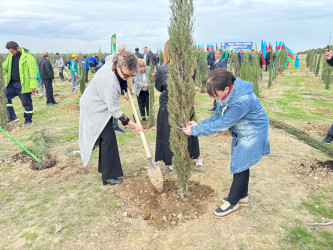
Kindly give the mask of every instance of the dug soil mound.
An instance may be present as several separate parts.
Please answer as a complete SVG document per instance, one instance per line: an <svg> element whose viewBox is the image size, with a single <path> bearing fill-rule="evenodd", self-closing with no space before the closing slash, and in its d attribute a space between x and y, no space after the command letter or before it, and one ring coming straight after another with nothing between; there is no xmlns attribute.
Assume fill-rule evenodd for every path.
<svg viewBox="0 0 333 250"><path fill-rule="evenodd" d="M312 179L314 184L318 184L326 186L333 186L332 177L333 179L333 160L321 161L323 160L313 159L302 159L304 160L297 161L293 161L291 165L295 167L291 170L294 172L299 175L304 177L308 177Z"/></svg>
<svg viewBox="0 0 333 250"><path fill-rule="evenodd" d="M36 176L36 169L38 172L38 176L48 178L54 177L63 179L68 180L76 179L87 174L91 169L84 168L77 157L73 156L59 156L48 155L47 159L41 162L43 163L38 163L30 156L24 151L22 151L14 155L10 158L8 158L0 162L0 168L8 166L17 167L23 171L22 174L26 175L32 175ZM23 165L27 168L22 168Z"/></svg>
<svg viewBox="0 0 333 250"><path fill-rule="evenodd" d="M125 179L123 184L115 186L110 192L118 195L126 199L126 206L129 209L122 216L133 217L141 216L149 224L159 228L165 228L174 226L181 222L200 218L206 211L206 205L214 195L214 190L210 187L196 182L190 181L189 186L189 196L182 200L180 199L179 188L176 183L173 176L169 176L164 179L164 187L162 193L157 192L151 184L148 176L145 171L136 175Z"/></svg>

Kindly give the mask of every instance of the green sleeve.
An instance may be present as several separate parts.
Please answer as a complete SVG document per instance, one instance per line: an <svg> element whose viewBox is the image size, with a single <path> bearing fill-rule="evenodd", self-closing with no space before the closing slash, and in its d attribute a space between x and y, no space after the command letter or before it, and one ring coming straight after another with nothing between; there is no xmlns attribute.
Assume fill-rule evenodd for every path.
<svg viewBox="0 0 333 250"><path fill-rule="evenodd" d="M32 88L36 89L37 87L37 66L36 61L32 55L28 55L29 64L29 72L30 84L30 88Z"/></svg>
<svg viewBox="0 0 333 250"><path fill-rule="evenodd" d="M8 73L8 65L9 57L8 55L6 59L4 63L3 61L2 67L2 71L3 75L4 75Z"/></svg>

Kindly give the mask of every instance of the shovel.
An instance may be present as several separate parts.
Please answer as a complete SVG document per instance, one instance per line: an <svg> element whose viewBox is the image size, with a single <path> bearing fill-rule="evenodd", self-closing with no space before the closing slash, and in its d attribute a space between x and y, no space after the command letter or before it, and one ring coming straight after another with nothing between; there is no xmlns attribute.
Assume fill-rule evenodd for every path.
<svg viewBox="0 0 333 250"><path fill-rule="evenodd" d="M149 148L145 137L144 132L140 131L140 134L145 151L148 159L149 165L147 169L148 175L151 182L157 191L162 192L163 188L163 177L160 169L158 163L153 163ZM128 95L130 103L131 108L137 124L141 126L141 124L131 95L130 89L128 89Z"/></svg>

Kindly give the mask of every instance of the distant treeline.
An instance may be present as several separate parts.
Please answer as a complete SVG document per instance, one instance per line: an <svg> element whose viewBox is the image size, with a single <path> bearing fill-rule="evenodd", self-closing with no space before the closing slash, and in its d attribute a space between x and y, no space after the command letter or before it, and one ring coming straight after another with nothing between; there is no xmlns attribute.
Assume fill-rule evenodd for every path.
<svg viewBox="0 0 333 250"><path fill-rule="evenodd" d="M299 52L299 54L308 54L310 51L316 53L314 54L319 54L324 53L327 48L327 46L326 46L323 48L311 49ZM330 50L332 50L333 48L332 44L330 47Z"/></svg>

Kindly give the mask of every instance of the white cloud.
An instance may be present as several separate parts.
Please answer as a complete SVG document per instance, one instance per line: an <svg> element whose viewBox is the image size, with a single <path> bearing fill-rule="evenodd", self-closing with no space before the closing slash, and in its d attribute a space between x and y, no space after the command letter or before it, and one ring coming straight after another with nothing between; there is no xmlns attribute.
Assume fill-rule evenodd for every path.
<svg viewBox="0 0 333 250"><path fill-rule="evenodd" d="M110 43L110 37L113 33L117 33L117 42L119 46L126 46L132 50L136 47L142 48L146 46L151 47L153 51L163 46L168 37L167 29L169 21L169 0L163 0L156 1L148 0L136 1L132 0L112 1L99 0L93 1L84 0L78 1L60 0L54 1L28 0L0 0L1 7L0 20L0 52L6 52L5 43L10 40L15 40L21 45L28 48L33 52L47 50L51 51L70 52L74 51L95 52L100 48L105 51L109 51ZM194 39L198 44L217 43L231 41L253 41L260 45L261 39L274 43L278 40L284 41L295 51L326 45L333 22L333 1L325 0L311 1L289 0L210 0L194 0L195 13L195 24Z"/></svg>

